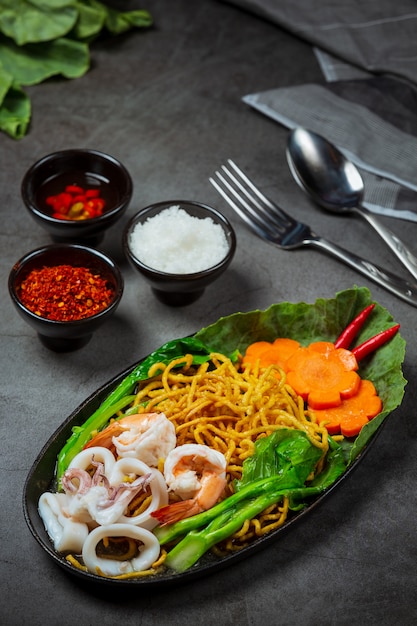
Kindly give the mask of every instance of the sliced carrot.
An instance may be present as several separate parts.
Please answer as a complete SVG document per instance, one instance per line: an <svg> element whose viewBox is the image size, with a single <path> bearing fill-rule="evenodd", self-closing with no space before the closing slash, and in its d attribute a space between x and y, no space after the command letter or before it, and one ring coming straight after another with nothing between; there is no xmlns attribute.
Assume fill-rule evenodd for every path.
<svg viewBox="0 0 417 626"><path fill-rule="evenodd" d="M314 414L318 422L324 424L328 432L332 435L340 433L347 437L353 437L358 435L362 427L370 420L381 412L382 408L382 402L372 382L368 380L361 380L358 393L352 397L343 400L339 406L323 410L314 410Z"/></svg>
<svg viewBox="0 0 417 626"><path fill-rule="evenodd" d="M271 342L261 341L250 344L247 348L242 361L244 365L254 365L259 361L259 367L267 367L271 365L276 365L285 371L287 361L290 357L301 346L298 341L288 338L278 338Z"/></svg>
<svg viewBox="0 0 417 626"><path fill-rule="evenodd" d="M265 341L260 341L252 343L248 346L246 350L242 360L243 364L249 364L254 365L258 359L261 360L263 355L268 353L272 347L272 343Z"/></svg>
<svg viewBox="0 0 417 626"><path fill-rule="evenodd" d="M256 342L247 347L242 363L254 365L257 361L262 368L276 363L286 372L287 382L306 402L310 410L314 412L319 423L325 422L329 434L342 434L347 437L356 436L364 425L382 410L382 403L373 384L369 381L361 379L357 373L358 362L353 352L344 348L336 348L333 343L324 341L314 342L303 348L297 341L286 338L278 338L272 343L264 341Z"/></svg>
<svg viewBox="0 0 417 626"><path fill-rule="evenodd" d="M344 398L351 397L357 393L360 383L360 378L356 371L358 367L357 361L349 351L341 348L336 349L332 342L315 342L306 347L301 347L286 361L287 381L293 388L312 408L321 409L339 406Z"/></svg>

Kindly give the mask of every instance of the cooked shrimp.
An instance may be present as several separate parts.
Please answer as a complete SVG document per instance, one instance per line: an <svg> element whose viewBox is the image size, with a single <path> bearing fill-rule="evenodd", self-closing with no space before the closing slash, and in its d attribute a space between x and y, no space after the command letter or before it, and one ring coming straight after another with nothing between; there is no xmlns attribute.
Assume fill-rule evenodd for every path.
<svg viewBox="0 0 417 626"><path fill-rule="evenodd" d="M174 449L168 456L165 462L164 474L169 490L179 496L182 500L161 508L152 513L161 525L168 524L196 514L212 507L219 499L226 485L226 460L223 454L207 446L198 444L185 444Z"/></svg>
<svg viewBox="0 0 417 626"><path fill-rule="evenodd" d="M87 443L84 449L94 446L102 446L114 450L119 457L135 458L142 461L152 467L157 467L159 459L166 457L176 444L175 427L162 412L130 415L114 421L110 425L100 432Z"/></svg>

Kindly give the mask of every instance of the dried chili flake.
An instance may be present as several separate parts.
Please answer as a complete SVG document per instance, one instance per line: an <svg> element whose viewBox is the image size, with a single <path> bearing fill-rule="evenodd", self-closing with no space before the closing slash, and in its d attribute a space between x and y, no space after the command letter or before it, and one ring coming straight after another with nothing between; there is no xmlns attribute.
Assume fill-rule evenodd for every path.
<svg viewBox="0 0 417 626"><path fill-rule="evenodd" d="M85 189L78 185L71 184L66 186L64 191L46 198L46 204L52 208L52 216L59 219L74 220L81 220L93 218L102 215L105 205L104 199L100 197L100 190L96 188L89 188Z"/></svg>
<svg viewBox="0 0 417 626"><path fill-rule="evenodd" d="M38 316L57 321L74 321L93 316L108 307L114 298L115 292L114 288L105 278L85 267L79 267L64 264L55 266L32 270L20 285L19 294L22 304Z"/></svg>

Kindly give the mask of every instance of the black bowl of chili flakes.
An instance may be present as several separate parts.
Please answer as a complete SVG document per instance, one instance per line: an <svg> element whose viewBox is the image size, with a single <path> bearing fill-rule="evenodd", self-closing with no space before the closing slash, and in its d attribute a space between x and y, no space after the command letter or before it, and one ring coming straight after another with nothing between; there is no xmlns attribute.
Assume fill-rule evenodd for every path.
<svg viewBox="0 0 417 626"><path fill-rule="evenodd" d="M83 149L69 149L46 155L31 166L23 178L21 185L21 194L25 205L34 220L47 231L55 242L76 242L91 246L99 244L103 238L106 230L112 226L126 211L132 197L133 187L131 176L123 164L112 156L95 150Z"/></svg>
<svg viewBox="0 0 417 626"><path fill-rule="evenodd" d="M19 314L37 333L42 343L48 348L57 352L67 352L76 350L86 345L96 330L115 313L123 294L124 282L120 270L111 258L99 251L80 244L52 244L31 251L15 263L9 275L8 287L11 298Z"/></svg>

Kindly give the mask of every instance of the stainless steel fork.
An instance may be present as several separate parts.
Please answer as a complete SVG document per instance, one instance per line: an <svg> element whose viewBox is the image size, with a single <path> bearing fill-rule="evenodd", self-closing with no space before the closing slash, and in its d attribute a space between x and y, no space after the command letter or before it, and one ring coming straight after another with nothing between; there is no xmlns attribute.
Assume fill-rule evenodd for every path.
<svg viewBox="0 0 417 626"><path fill-rule="evenodd" d="M291 250L305 246L315 247L333 256L367 277L413 306L417 306L417 283L411 283L393 274L325 239L315 234L309 226L294 219L263 194L235 163L229 159L228 166L222 165L221 170L215 172L216 178L209 178L210 182L233 209L260 237L273 243L282 249Z"/></svg>

